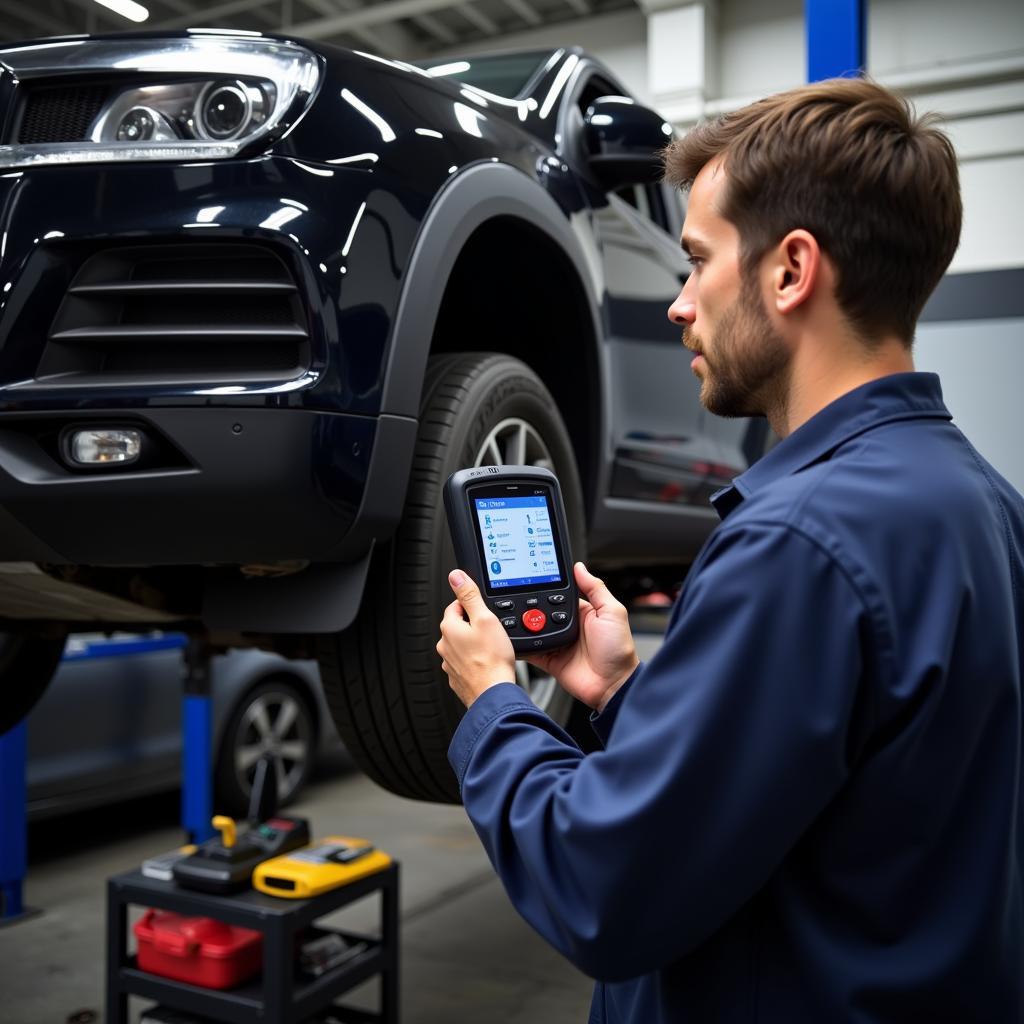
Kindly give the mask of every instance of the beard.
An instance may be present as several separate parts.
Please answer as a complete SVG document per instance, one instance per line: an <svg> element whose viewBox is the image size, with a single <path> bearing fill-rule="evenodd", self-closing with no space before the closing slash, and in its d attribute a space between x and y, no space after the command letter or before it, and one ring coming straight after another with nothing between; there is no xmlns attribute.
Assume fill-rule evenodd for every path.
<svg viewBox="0 0 1024 1024"><path fill-rule="evenodd" d="M775 330L765 310L753 275L744 275L740 296L722 316L716 328L712 355L709 359L702 338L687 326L682 337L688 348L699 348L707 366L701 380L700 401L709 412L724 417L773 416L782 411L788 389L791 355L782 338Z"/></svg>

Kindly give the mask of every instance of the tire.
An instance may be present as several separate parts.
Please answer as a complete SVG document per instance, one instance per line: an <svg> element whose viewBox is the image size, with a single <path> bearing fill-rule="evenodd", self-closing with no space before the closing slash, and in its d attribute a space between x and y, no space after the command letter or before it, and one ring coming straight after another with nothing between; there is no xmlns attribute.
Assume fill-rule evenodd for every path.
<svg viewBox="0 0 1024 1024"><path fill-rule="evenodd" d="M582 495L572 446L551 396L535 373L519 360L500 354L465 353L432 357L425 377L419 432L402 520L392 540L376 550L356 624L339 634L320 638L319 659L325 694L342 739L359 767L381 786L401 796L437 802L459 803L458 783L447 761L447 747L464 710L449 686L435 649L442 612L452 598L446 575L456 565L442 501L442 488L451 472L475 465L514 461L524 443L527 461L548 467L558 476L564 496L574 557L582 557L585 538ZM555 721L566 721L572 702L553 680L519 666L517 683L531 686L531 696Z"/></svg>
<svg viewBox="0 0 1024 1024"><path fill-rule="evenodd" d="M5 733L25 718L45 691L58 667L64 649L65 639L63 635L52 636L24 633L1 633L0 638L0 674L2 693L0 701L0 736Z"/></svg>
<svg viewBox="0 0 1024 1024"><path fill-rule="evenodd" d="M217 812L243 818L247 816L256 764L261 754L267 750L274 751L278 790L278 806L283 807L295 798L310 775L316 748L316 728L308 698L296 685L285 678L272 677L245 692L232 712L221 739L215 775L215 799Z"/></svg>

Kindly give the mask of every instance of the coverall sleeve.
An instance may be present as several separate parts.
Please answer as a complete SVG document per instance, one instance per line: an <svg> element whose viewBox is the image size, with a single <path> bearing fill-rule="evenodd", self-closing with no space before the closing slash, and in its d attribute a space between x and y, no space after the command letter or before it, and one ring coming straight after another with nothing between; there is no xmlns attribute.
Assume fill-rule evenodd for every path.
<svg viewBox="0 0 1024 1024"><path fill-rule="evenodd" d="M851 579L816 542L787 526L748 524L714 535L687 582L662 646L623 695L605 749L585 757L568 736L510 683L492 687L472 705L458 729L448 755L458 776L466 809L513 904L533 927L586 974L607 982L636 977L680 958L711 935L758 890L847 778L847 732L864 665L870 618Z"/></svg>

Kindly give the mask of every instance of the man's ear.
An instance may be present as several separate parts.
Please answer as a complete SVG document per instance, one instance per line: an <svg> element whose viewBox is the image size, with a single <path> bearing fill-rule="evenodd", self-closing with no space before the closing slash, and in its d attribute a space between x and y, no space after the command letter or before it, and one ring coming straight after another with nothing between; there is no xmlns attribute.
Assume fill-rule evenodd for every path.
<svg viewBox="0 0 1024 1024"><path fill-rule="evenodd" d="M808 301L822 283L823 267L822 253L815 237L805 229L795 229L787 234L774 249L770 269L771 301L778 313L785 315L791 313Z"/></svg>

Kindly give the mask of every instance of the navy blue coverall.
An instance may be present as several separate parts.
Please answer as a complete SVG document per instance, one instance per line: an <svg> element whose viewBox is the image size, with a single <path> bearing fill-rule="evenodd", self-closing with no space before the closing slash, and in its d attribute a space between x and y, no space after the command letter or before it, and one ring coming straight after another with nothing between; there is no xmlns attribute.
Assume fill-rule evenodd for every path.
<svg viewBox="0 0 1024 1024"><path fill-rule="evenodd" d="M841 397L802 426L713 500L723 520L694 563L671 617L664 644L593 721L605 748L587 756L515 686L504 682L483 692L463 718L449 751L467 810L513 903L532 926L583 971L597 980L590 1021L800 1024L1024 1021L1024 790L1021 693L1024 652L1024 499L982 459L951 422L935 375L914 373L884 377Z"/></svg>

